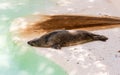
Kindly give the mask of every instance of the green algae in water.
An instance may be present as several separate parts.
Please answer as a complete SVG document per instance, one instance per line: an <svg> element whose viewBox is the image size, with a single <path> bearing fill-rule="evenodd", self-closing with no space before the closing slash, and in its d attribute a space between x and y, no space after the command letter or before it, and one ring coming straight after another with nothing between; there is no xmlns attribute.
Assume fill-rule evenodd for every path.
<svg viewBox="0 0 120 75"><path fill-rule="evenodd" d="M44 12L46 8L47 9L49 8L47 7L52 7L53 3L50 3L50 1L44 0L8 0L0 0L1 1L0 5L4 6L2 7L0 7L0 75L67 75L67 73L59 66L53 62L43 56L39 55L31 48L26 45L24 47L24 44L20 43L14 43L16 42L12 40L11 32L10 34L9 29L11 23L13 20L14 19L23 16L29 15L37 11L39 11Z"/></svg>

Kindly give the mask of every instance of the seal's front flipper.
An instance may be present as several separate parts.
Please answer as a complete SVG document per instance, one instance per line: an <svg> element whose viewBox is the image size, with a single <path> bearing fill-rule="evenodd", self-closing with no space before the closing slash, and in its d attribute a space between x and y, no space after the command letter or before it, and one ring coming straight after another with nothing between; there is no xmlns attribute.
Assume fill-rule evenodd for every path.
<svg viewBox="0 0 120 75"><path fill-rule="evenodd" d="M57 49L61 49L61 45L59 44L55 44L51 46L52 48Z"/></svg>

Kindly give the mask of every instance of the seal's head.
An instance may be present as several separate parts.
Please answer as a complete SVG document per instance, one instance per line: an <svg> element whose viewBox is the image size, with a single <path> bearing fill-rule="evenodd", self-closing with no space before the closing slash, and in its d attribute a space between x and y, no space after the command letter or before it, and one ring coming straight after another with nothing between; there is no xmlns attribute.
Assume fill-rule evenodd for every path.
<svg viewBox="0 0 120 75"><path fill-rule="evenodd" d="M34 39L27 42L30 46L39 47L44 47L45 46L45 42L44 39L38 38L36 39Z"/></svg>
<svg viewBox="0 0 120 75"><path fill-rule="evenodd" d="M35 46L36 47L40 46L40 45L37 40L31 40L27 42L30 46Z"/></svg>
<svg viewBox="0 0 120 75"><path fill-rule="evenodd" d="M33 41L29 41L26 43L32 46L35 46L36 45L35 41L33 44Z"/></svg>

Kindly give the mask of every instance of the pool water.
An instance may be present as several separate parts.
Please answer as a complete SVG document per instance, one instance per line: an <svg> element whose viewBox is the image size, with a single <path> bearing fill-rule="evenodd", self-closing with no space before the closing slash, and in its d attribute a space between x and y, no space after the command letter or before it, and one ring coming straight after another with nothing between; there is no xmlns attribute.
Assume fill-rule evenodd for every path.
<svg viewBox="0 0 120 75"><path fill-rule="evenodd" d="M54 2L53 2L49 0L8 0L0 0L0 75L67 75L67 74L61 67L50 60L41 55L36 53L32 48L27 45L23 43L19 43L15 41L12 40L12 36L10 32L9 33L9 28L11 24L11 22L15 19L19 17L27 16L37 12L39 11L39 12L43 13L54 5Z"/></svg>

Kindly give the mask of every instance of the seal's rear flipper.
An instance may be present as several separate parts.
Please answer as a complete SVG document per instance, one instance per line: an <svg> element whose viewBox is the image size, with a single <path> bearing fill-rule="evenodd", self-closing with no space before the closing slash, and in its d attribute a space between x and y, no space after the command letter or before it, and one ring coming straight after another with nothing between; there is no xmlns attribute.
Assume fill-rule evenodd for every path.
<svg viewBox="0 0 120 75"><path fill-rule="evenodd" d="M93 38L95 40L105 41L109 39L105 36L103 35L94 35Z"/></svg>

